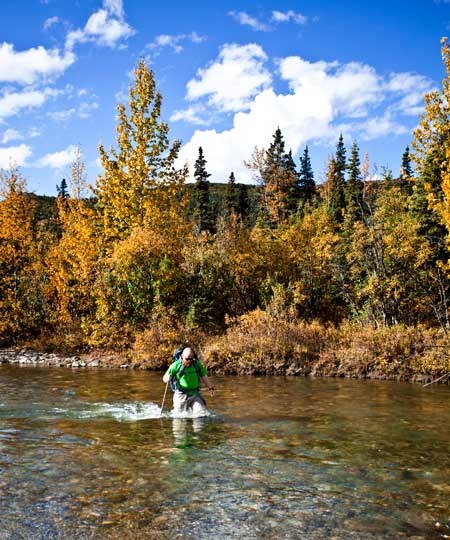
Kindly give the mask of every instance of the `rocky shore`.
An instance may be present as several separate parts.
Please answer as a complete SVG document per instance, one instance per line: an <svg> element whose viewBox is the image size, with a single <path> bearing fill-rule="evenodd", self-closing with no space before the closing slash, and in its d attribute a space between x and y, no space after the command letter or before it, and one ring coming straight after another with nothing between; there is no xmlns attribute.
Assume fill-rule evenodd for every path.
<svg viewBox="0 0 450 540"><path fill-rule="evenodd" d="M54 353L48 353L25 350L5 349L7 350L0 350L0 364L8 364L23 367L54 367L77 368L119 368L126 369L130 367L130 364L122 359L112 355L96 354L68 356L64 356Z"/></svg>

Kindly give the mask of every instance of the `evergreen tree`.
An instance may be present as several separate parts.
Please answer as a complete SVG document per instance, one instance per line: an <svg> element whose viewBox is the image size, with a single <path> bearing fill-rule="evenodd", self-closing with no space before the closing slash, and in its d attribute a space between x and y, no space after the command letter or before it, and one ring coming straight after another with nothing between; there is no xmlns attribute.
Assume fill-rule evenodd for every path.
<svg viewBox="0 0 450 540"><path fill-rule="evenodd" d="M286 195L286 208L288 213L292 214L296 212L300 199L300 184L299 173L297 172L295 162L292 156L292 150L288 150L290 151L284 156L284 167L288 180Z"/></svg>
<svg viewBox="0 0 450 540"><path fill-rule="evenodd" d="M59 197L63 199L67 199L69 197L67 181L63 177L60 184L56 186L57 192Z"/></svg>
<svg viewBox="0 0 450 540"><path fill-rule="evenodd" d="M239 184L238 197L238 211L240 216L243 221L251 218L251 206L249 198L248 190L248 186L245 184Z"/></svg>
<svg viewBox="0 0 450 540"><path fill-rule="evenodd" d="M210 204L209 183L208 179L210 175L206 170L206 165L207 161L204 157L202 147L199 147L199 154L194 166L195 190L195 206L194 215L198 226L199 232L204 231L208 231L213 232L214 227L213 227Z"/></svg>
<svg viewBox="0 0 450 540"><path fill-rule="evenodd" d="M413 172L411 156L410 155L409 146L406 146L405 152L403 153L402 157L402 161L400 173L400 178L403 180L407 180L407 179L412 177L413 176Z"/></svg>
<svg viewBox="0 0 450 540"><path fill-rule="evenodd" d="M231 172L227 186L225 194L225 213L229 216L233 213L237 213L239 210L239 193L238 188L236 184L234 172Z"/></svg>
<svg viewBox="0 0 450 540"><path fill-rule="evenodd" d="M346 152L342 134L341 133L336 148L335 156L330 161L327 175L329 184L328 199L328 207L330 215L337 223L342 223L345 207L345 181L346 159Z"/></svg>
<svg viewBox="0 0 450 540"><path fill-rule="evenodd" d="M348 179L345 185L345 189L346 211L351 221L357 220L362 218L363 208L363 187L361 170L360 165L359 148L356 142L354 142L351 149L351 153L348 168Z"/></svg>
<svg viewBox="0 0 450 540"><path fill-rule="evenodd" d="M308 146L306 144L303 154L300 158L299 186L300 196L301 202L304 204L311 201L314 195L315 191L315 187L314 174L312 168L310 159Z"/></svg>
<svg viewBox="0 0 450 540"><path fill-rule="evenodd" d="M269 221L272 226L278 226L290 213L296 209L298 196L297 194L298 176L291 153L285 153L285 143L280 128L277 128L273 136L273 140L266 153L261 173L263 186L263 200L264 208L261 208L259 214Z"/></svg>

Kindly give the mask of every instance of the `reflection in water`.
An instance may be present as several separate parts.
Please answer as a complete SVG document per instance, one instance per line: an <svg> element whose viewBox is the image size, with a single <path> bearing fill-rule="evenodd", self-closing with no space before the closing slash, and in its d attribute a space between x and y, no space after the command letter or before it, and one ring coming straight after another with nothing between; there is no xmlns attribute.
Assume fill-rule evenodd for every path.
<svg viewBox="0 0 450 540"><path fill-rule="evenodd" d="M449 388L375 382L272 378L219 378L219 392L209 404L215 413L206 418L172 418L168 412L161 416L159 405L163 390L158 373L24 369L4 367L0 369L0 538L53 539L119 538L242 539L361 539L440 538L450 535L448 505L450 494L450 432L444 428L450 421Z"/></svg>

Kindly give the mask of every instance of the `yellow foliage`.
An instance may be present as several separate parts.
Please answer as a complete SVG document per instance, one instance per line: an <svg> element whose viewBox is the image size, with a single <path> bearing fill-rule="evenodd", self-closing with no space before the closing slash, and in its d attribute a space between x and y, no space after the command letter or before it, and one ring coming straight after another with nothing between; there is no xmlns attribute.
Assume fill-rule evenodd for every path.
<svg viewBox="0 0 450 540"><path fill-rule="evenodd" d="M28 325L33 325L32 321L37 318L36 304L33 306L36 291L33 291L33 278L35 259L37 252L37 245L35 241L35 204L31 198L25 191L25 181L20 175L17 169L13 168L6 173L2 172L0 178L0 338L9 334L14 335L26 331Z"/></svg>

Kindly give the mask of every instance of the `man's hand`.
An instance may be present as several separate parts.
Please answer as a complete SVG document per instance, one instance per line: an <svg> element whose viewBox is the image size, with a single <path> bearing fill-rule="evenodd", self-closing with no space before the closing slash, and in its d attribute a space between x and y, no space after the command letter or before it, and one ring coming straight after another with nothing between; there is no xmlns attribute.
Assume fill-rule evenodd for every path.
<svg viewBox="0 0 450 540"><path fill-rule="evenodd" d="M210 396L213 397L215 394L215 388L212 386L210 386L209 389Z"/></svg>

